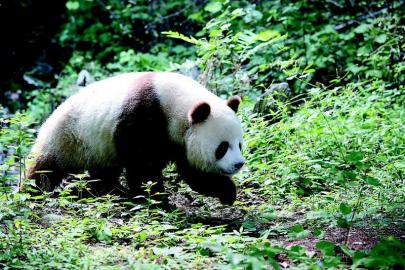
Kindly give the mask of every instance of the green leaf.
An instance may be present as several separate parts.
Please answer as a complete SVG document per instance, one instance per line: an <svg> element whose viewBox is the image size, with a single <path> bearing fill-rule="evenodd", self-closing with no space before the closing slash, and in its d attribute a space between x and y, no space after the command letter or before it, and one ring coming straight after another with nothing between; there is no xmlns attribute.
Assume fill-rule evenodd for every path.
<svg viewBox="0 0 405 270"><path fill-rule="evenodd" d="M215 13L219 12L222 8L222 3L215 1L213 2L211 2L206 5L204 9L209 12L211 13Z"/></svg>
<svg viewBox="0 0 405 270"><path fill-rule="evenodd" d="M363 153L356 151L352 151L354 152L349 152L347 156L346 157L347 161L354 163L355 163L362 160L363 158Z"/></svg>
<svg viewBox="0 0 405 270"><path fill-rule="evenodd" d="M96 231L96 238L101 241L110 241L112 238L112 233L108 225L106 224L102 224Z"/></svg>
<svg viewBox="0 0 405 270"><path fill-rule="evenodd" d="M296 246L292 246L288 252L288 257L292 259L301 259L307 257L306 250L306 248L302 246L298 245L294 245Z"/></svg>
<svg viewBox="0 0 405 270"><path fill-rule="evenodd" d="M214 30L210 31L209 36L211 37L215 37L220 35L220 33L221 35L223 31L220 29L212 29Z"/></svg>
<svg viewBox="0 0 405 270"><path fill-rule="evenodd" d="M278 37L280 36L279 32L272 30L266 30L257 34L256 39L262 41L267 41L276 37Z"/></svg>
<svg viewBox="0 0 405 270"><path fill-rule="evenodd" d="M375 42L380 43L380 44L385 43L387 39L387 35L385 34L380 34L382 35L378 35L375 39Z"/></svg>
<svg viewBox="0 0 405 270"><path fill-rule="evenodd" d="M352 212L352 208L348 205L344 203L341 203L339 208L341 212L343 215L347 215L351 213Z"/></svg>
<svg viewBox="0 0 405 270"><path fill-rule="evenodd" d="M368 176L367 176L363 179L369 184L375 186L379 186L380 184L379 180L375 178Z"/></svg>
<svg viewBox="0 0 405 270"><path fill-rule="evenodd" d="M300 225L296 225L291 228L291 231L295 233L298 233L303 231L304 230L303 226L299 224Z"/></svg>
<svg viewBox="0 0 405 270"><path fill-rule="evenodd" d="M370 25L369 24L365 24L363 23L361 24L353 30L357 33L363 33L367 32L370 28Z"/></svg>
<svg viewBox="0 0 405 270"><path fill-rule="evenodd" d="M318 228L316 228L313 233L315 235L313 236L320 237L321 237L325 234Z"/></svg>
<svg viewBox="0 0 405 270"><path fill-rule="evenodd" d="M339 217L341 218L338 218L337 222L338 226L342 227L343 228L347 228L349 227L349 223L345 218Z"/></svg>
<svg viewBox="0 0 405 270"><path fill-rule="evenodd" d="M79 9L80 5L78 1L70 1L66 2L66 8L69 10L75 10Z"/></svg>
<svg viewBox="0 0 405 270"><path fill-rule="evenodd" d="M275 220L277 216L276 213L264 213L262 216L262 218L269 221L274 220Z"/></svg>
<svg viewBox="0 0 405 270"><path fill-rule="evenodd" d="M355 180L357 176L357 174L355 172L351 171L345 171L344 174L344 176L350 179L351 180Z"/></svg>
<svg viewBox="0 0 405 270"><path fill-rule="evenodd" d="M242 223L243 228L247 231L256 231L256 222L253 220L247 220Z"/></svg>
<svg viewBox="0 0 405 270"><path fill-rule="evenodd" d="M201 11L194 13L190 15L189 16L190 19L195 20L199 22L203 22L204 20L203 16Z"/></svg>
<svg viewBox="0 0 405 270"><path fill-rule="evenodd" d="M305 230L301 232L296 234L295 237L297 239L304 239L308 237L310 235L310 231L309 230Z"/></svg>
<svg viewBox="0 0 405 270"><path fill-rule="evenodd" d="M316 244L316 248L321 251L324 255L329 256L335 255L334 254L334 249L336 245L334 243L327 241L320 241Z"/></svg>
<svg viewBox="0 0 405 270"><path fill-rule="evenodd" d="M339 246L343 253L352 258L353 257L355 252L347 247L346 245L341 245Z"/></svg>
<svg viewBox="0 0 405 270"><path fill-rule="evenodd" d="M310 232L309 230L305 230L302 225L294 225L296 226L292 227L290 233L289 231L289 236L294 239L303 239L309 236Z"/></svg>
<svg viewBox="0 0 405 270"><path fill-rule="evenodd" d="M359 67L358 65L351 63L350 62L347 66L347 70L355 74L359 73L363 68L364 67Z"/></svg>

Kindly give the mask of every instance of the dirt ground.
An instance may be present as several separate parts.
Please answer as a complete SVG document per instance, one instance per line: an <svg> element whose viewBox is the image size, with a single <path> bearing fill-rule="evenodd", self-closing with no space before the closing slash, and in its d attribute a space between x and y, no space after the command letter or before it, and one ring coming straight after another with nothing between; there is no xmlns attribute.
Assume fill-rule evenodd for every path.
<svg viewBox="0 0 405 270"><path fill-rule="evenodd" d="M385 227L381 227L375 226L379 220L386 217L381 216L361 222L357 225L355 225L349 230L344 228L336 227L321 228L323 232L322 237L309 236L304 239L292 240L285 235L280 235L272 240L281 243L287 248L292 246L299 245L303 246L309 251L316 251L315 245L318 241L323 240L332 242L338 244L344 244L353 250L365 250L370 249L379 241L389 236L393 236L401 241L405 241L405 218L394 222L385 221L389 225ZM197 198L187 193L177 192L170 195L170 204L188 215L193 222L199 222L208 225L227 225L227 230L238 230L250 215L244 209L237 206L227 207L223 207L217 203L211 198ZM251 232L252 236L259 236L261 231L271 228L275 223L261 220L256 220L256 231ZM281 218L288 224L304 218L304 212L300 212L286 219L285 217ZM258 206L266 201L258 196L254 202L248 202ZM238 194L239 199L251 200L253 198L241 198L242 194ZM276 210L280 206L274 206Z"/></svg>

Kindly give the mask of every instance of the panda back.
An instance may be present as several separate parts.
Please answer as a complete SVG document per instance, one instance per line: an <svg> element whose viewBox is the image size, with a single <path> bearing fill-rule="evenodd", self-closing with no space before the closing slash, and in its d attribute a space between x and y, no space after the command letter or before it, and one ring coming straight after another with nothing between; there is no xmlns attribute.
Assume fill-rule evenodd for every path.
<svg viewBox="0 0 405 270"><path fill-rule="evenodd" d="M32 151L54 156L62 164L67 166L92 167L104 167L116 162L116 152L113 138L116 125L129 91L141 73L128 73L100 81L94 83L84 88L60 105L41 127L37 141Z"/></svg>

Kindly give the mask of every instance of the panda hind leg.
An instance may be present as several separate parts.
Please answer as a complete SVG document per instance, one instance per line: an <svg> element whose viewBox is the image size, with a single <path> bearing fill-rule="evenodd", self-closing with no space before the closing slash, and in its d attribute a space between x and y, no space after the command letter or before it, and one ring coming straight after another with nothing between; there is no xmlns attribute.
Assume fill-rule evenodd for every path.
<svg viewBox="0 0 405 270"><path fill-rule="evenodd" d="M154 200L159 201L164 205L168 205L168 197L165 191L163 182L163 178L161 174L162 169L158 168L149 170L139 170L139 168L135 169L130 168L126 168L126 178L131 198L141 195L142 196L151 196ZM147 189L148 182L152 182L149 192ZM143 199L139 199L135 201L144 202L145 200Z"/></svg>
<svg viewBox="0 0 405 270"><path fill-rule="evenodd" d="M35 184L38 189L43 192L51 192L62 182L63 178L67 176L67 172L61 168L54 162L50 161L50 160L43 157L38 157L33 166L28 169L27 178L35 180Z"/></svg>
<svg viewBox="0 0 405 270"><path fill-rule="evenodd" d="M93 193L94 191L95 195L102 195L111 194L121 196L127 195L126 191L119 182L119 178L123 168L117 167L111 167L109 168L103 168L93 169L89 170L90 180L88 185Z"/></svg>

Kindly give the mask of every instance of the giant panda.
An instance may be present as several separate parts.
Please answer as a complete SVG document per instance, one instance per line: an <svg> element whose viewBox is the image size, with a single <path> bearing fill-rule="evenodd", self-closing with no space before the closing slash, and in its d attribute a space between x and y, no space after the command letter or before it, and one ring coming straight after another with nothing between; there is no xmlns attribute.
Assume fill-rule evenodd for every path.
<svg viewBox="0 0 405 270"><path fill-rule="evenodd" d="M207 196L216 197L224 204L232 205L236 198L236 187L231 177L245 164L241 151L243 141L241 124L236 114L241 99L236 95L224 101L192 79L179 74L167 72L139 72L119 75L90 84L61 104L42 125L32 151L33 161L28 170L28 178L36 180L37 185L48 191L53 190L68 173L78 173L87 170L93 179L101 179L100 184L107 191L119 185L119 177L124 168L127 185L132 197L142 192L142 184L148 181L158 181L157 191L162 191L162 171L169 162L175 162L179 174L193 190Z"/></svg>

